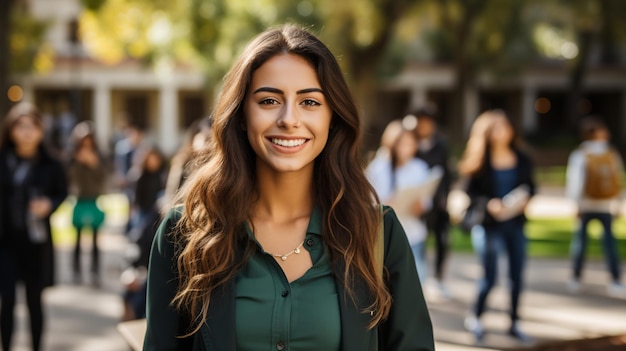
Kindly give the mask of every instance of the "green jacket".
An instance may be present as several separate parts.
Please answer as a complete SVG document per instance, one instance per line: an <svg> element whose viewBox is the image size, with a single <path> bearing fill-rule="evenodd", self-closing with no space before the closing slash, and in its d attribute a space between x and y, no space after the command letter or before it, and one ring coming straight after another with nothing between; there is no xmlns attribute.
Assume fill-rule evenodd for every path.
<svg viewBox="0 0 626 351"><path fill-rule="evenodd" d="M413 255L403 230L393 210L388 209L384 217L385 256L384 263L389 279L388 283L393 299L393 304L388 318L376 328L368 331L367 326L370 320L370 313L363 313L368 303L368 291L363 282L356 282L355 290L357 305L344 293L343 284L339 279L336 284L340 298L341 328L341 351L405 350L418 351L434 350L434 344L432 326L417 274ZM227 351L236 350L235 320L235 284L234 279L213 293L207 321L198 333L187 338L179 338L188 323L169 305L178 288L175 248L170 235L180 216L180 212L170 211L160 226L153 243L148 276L147 328L143 351L172 351L176 350L211 351ZM343 271L341 266L337 268L339 272Z"/></svg>

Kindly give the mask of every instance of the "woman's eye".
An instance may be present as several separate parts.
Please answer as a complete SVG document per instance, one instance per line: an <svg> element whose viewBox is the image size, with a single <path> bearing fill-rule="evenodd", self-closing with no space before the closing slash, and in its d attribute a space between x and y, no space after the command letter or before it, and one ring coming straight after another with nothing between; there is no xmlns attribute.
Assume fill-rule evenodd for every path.
<svg viewBox="0 0 626 351"><path fill-rule="evenodd" d="M259 104L264 105L273 105L278 104L278 101L272 98L267 98L260 101Z"/></svg>
<svg viewBox="0 0 626 351"><path fill-rule="evenodd" d="M302 104L306 106L320 106L321 104L314 100L311 99L307 99L303 101Z"/></svg>

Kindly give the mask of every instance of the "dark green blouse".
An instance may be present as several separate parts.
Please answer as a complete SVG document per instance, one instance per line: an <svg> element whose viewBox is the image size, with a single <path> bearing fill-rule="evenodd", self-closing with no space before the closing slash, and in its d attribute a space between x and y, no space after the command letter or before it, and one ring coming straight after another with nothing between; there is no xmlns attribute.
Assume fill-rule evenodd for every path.
<svg viewBox="0 0 626 351"><path fill-rule="evenodd" d="M344 351L406 351L434 351L434 344L432 326L419 282L412 253L405 234L393 210L387 208L384 218L385 256L384 261L388 286L393 298L393 302L388 318L373 330L366 327L371 321L370 313L362 313L371 302L365 282L355 278L355 300L349 298L340 279L335 277L335 286L339 308L341 327L329 327L341 335L339 350ZM188 330L189 321L170 304L178 289L176 236L180 234L176 228L182 209L175 209L167 214L158 230L153 244L148 275L147 308L147 327L144 351L210 351L237 350L240 342L238 335L239 326L237 306L239 300L235 278L213 292L206 322L196 334L186 338L181 338ZM277 350L280 335L265 338L264 350ZM287 335L293 335L293 328L300 328L295 333L298 338L308 334L309 324L297 326L292 323ZM306 323L302 317L294 316L301 311L292 303L290 310L296 323ZM314 226L317 221L310 221L308 236L314 240L316 236ZM298 350L295 346L288 344L296 339L289 336L282 349ZM345 265L340 261L332 268L341 273ZM318 337L328 326L317 325L321 329L313 336ZM305 308L318 308L317 301L313 301ZM268 317L258 313L253 313L251 319ZM286 325L279 321L274 324L284 329ZM302 286L296 294L309 291ZM281 291L278 284L273 291ZM251 322L256 329L260 324ZM311 317L313 321L317 324L317 317ZM304 341L297 339L298 343L304 345ZM278 340L275 345L269 344L274 340ZM295 290L291 284L291 294ZM315 349L324 350L326 346ZM327 311L333 308L323 307Z"/></svg>
<svg viewBox="0 0 626 351"><path fill-rule="evenodd" d="M314 210L309 221L303 248L309 251L313 265L304 275L290 284L280 266L270 254L266 254L259 243L257 250L245 266L236 276L235 289L237 351L278 350L339 350L341 334L341 323L338 296L327 250L324 248L321 230L321 219L318 210ZM248 235L256 242L252 233L248 227Z"/></svg>

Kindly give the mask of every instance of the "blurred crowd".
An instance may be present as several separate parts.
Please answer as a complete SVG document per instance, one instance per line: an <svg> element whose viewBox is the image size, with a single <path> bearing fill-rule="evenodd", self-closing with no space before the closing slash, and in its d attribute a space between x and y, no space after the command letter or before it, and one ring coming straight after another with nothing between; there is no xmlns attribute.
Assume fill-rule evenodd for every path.
<svg viewBox="0 0 626 351"><path fill-rule="evenodd" d="M13 333L17 283L22 282L25 287L33 349L39 350L43 331L42 290L54 284L54 255L49 216L68 198L73 205L71 222L77 234L71 269L75 283L99 286L101 272L98 236L107 218L97 199L108 192L123 192L130 204L125 234L135 249L121 277L125 289L123 321L145 317L146 273L152 240L165 206L173 203L177 191L197 165L205 161L210 146L211 124L208 118L198 120L189 127L184 143L170 159L147 137L143 126L129 118L117 132L108 156L98 147L93 123L80 121L67 109L54 119L44 115L31 103L17 103L4 119L0 139L0 327L3 350L10 350ZM533 164L513 123L502 109L485 111L474 121L466 146L458 164L452 163L445 136L437 129L437 107L428 105L390 122L382 134L380 146L370 159L365 172L380 200L394 208L405 230L422 284L445 300L453 298L446 284L446 267L451 245L450 225L459 225L469 235L482 268L474 304L469 309L464 325L480 344L486 332L481 322L489 293L496 283L499 253L506 253L510 292L510 336L524 343L531 339L520 329L518 307L523 288L523 275L527 252L524 209L535 192ZM624 297L626 290L622 284L617 244L611 225L621 189L622 160L610 144L610 132L600 117L590 116L580 120L581 145L572 152L568 163L566 193L578 202L579 227L572 237L572 275L567 287L572 293L580 290L589 222L598 219L604 227L603 246L612 281L607 284L607 294ZM469 197L471 203L458 223L451 223L448 200L452 184L459 184ZM89 267L81 267L81 236L86 230L92 234L91 254ZM433 263L427 263L427 238L434 238Z"/></svg>

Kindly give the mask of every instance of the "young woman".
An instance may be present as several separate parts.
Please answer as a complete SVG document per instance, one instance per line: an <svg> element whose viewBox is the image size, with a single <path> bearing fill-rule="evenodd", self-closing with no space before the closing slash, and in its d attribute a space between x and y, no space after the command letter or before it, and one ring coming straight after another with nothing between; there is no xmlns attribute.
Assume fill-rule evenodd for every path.
<svg viewBox="0 0 626 351"><path fill-rule="evenodd" d="M158 231L153 245L148 276L147 329L144 350L408 350L434 350L432 328L407 239L393 211L388 208L384 217L384 233L379 232L381 217L375 194L365 177L359 158L359 119L356 107L334 56L315 36L297 26L287 25L263 33L250 43L227 76L214 112L213 134L207 160L184 185L180 195L185 205L169 212ZM375 255L377 238L384 234L384 276L378 272L383 263Z"/></svg>
<svg viewBox="0 0 626 351"><path fill-rule="evenodd" d="M19 280L24 283L30 319L32 350L40 350L43 327L43 314L41 297L43 289L53 284L53 248L51 240L50 215L60 205L67 195L67 183L62 164L50 156L45 150L42 143L44 133L40 114L33 105L26 103L19 103L12 108L4 119L0 139L0 330L3 351L10 351L14 324L13 312L16 300L16 286Z"/></svg>
<svg viewBox="0 0 626 351"><path fill-rule="evenodd" d="M404 129L399 129L391 145L389 158L379 158L370 163L366 170L366 174L382 202L393 205L394 197L407 188L418 186L428 181L430 170L427 163L414 157L418 146L417 139L412 131ZM426 281L427 277L425 243L426 245L427 229L425 224L420 217L429 209L432 203L432 199L417 200L409 213L398 213L399 219L406 233L414 255L418 274L422 283Z"/></svg>
<svg viewBox="0 0 626 351"><path fill-rule="evenodd" d="M76 198L76 204L73 211L72 222L77 234L73 260L74 278L78 283L81 279L81 233L85 227L90 227L92 231L92 248L91 265L92 281L93 285L99 285L99 250L97 242L99 230L105 220L105 213L97 206L97 198L104 193L107 171L103 158L97 146L91 125L86 122L81 122L74 127L73 134L75 142L75 148L71 157L69 169L70 187Z"/></svg>
<svg viewBox="0 0 626 351"><path fill-rule="evenodd" d="M479 319L485 310L487 297L496 282L498 255L501 250L505 250L508 258L511 293L511 308L510 312L511 324L509 330L510 335L526 342L528 338L519 328L518 305L523 283L523 270L526 257L526 238L524 232L525 219L523 209L534 192L532 165L528 157L520 151L513 126L503 110L490 110L480 115L474 123L467 146L459 167L460 175L469 177L468 194L473 201L481 197L487 199L484 219L481 224L472 228L472 238L475 249L479 255L483 266L483 277L479 282L479 292L473 312L466 320L466 328L473 333L478 342L482 341L485 332ZM513 205L519 209L512 215L507 195L519 194L523 192L527 194L521 197L521 203Z"/></svg>

